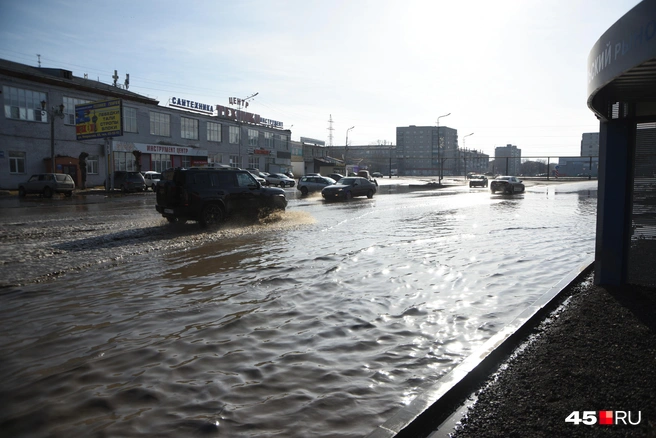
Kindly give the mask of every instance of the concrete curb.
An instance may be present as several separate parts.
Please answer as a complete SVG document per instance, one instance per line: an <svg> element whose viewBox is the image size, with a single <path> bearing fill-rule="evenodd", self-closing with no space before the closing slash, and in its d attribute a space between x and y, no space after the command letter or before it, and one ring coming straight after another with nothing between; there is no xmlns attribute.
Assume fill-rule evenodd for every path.
<svg viewBox="0 0 656 438"><path fill-rule="evenodd" d="M509 355L545 317L550 312L554 310L560 302L556 299L563 296L593 269L594 260L590 259L584 264L573 270L526 309L516 318L458 365L437 383L423 393L368 435L367 438L390 438L423 437L428 436L435 431L464 404L467 399L485 380L502 361L506 359Z"/></svg>

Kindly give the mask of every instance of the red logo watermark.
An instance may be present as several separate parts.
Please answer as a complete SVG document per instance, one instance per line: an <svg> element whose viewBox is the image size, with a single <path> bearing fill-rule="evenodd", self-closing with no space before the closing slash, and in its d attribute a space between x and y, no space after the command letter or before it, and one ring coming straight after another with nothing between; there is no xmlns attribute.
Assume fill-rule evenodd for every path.
<svg viewBox="0 0 656 438"><path fill-rule="evenodd" d="M639 425L641 421L641 411L634 412L630 411L621 411L603 410L599 411L573 411L564 421L576 425L593 425L597 424L610 426L615 425Z"/></svg>

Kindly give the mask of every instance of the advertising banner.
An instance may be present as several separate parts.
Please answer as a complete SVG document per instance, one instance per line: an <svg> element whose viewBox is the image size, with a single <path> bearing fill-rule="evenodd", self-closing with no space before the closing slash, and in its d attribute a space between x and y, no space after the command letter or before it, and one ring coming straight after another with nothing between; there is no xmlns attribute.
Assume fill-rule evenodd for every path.
<svg viewBox="0 0 656 438"><path fill-rule="evenodd" d="M75 106L76 124L76 132L77 140L123 136L122 119L122 102L120 98L111 100L92 102Z"/></svg>

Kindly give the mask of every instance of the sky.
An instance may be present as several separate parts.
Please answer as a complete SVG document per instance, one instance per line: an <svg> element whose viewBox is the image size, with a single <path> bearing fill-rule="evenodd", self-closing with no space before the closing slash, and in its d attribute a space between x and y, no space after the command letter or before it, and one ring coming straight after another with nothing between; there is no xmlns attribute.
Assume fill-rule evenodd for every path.
<svg viewBox="0 0 656 438"><path fill-rule="evenodd" d="M292 132L292 140L310 137L337 146L344 146L348 129L348 145L396 144L396 126L437 126L446 126L458 130L459 146L493 155L495 146L516 145L525 157L579 155L582 133L599 131L599 123L587 105L587 70L589 53L602 34L640 1L636 0L308 0L141 0L104 2L88 0L0 0L0 58L33 66L47 67L71 70L74 75L111 83L116 69L122 83L129 73L130 91L154 98L165 106L172 97L229 107L229 97L245 98L254 94L246 111L284 123Z"/></svg>

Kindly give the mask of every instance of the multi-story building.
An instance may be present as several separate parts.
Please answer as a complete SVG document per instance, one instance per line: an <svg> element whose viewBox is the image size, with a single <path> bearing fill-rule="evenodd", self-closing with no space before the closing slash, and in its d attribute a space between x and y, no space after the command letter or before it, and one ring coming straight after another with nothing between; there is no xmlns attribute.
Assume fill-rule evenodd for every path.
<svg viewBox="0 0 656 438"><path fill-rule="evenodd" d="M110 84L75 76L69 70L49 68L37 68L0 59L0 86L4 111L0 121L0 188L14 189L32 174L54 170L71 174L79 186L81 182L79 164L81 153L86 155L86 186L103 185L111 170L160 170L170 167L221 164L237 167L253 167L272 172L291 170L290 130L282 129L282 123L262 118L258 115L218 105L203 104L176 97L170 98L166 106L160 105L160 101L128 91L129 84ZM111 137L78 140L76 129L76 104L120 99L122 132ZM53 155L55 159L54 167L51 163Z"/></svg>
<svg viewBox="0 0 656 438"><path fill-rule="evenodd" d="M397 167L395 155L396 146L389 144L377 144L375 145L355 145L349 146L346 154L348 167L350 172L365 169L371 172L379 172L386 175L391 174ZM344 146L333 146L328 148L328 156L342 159L345 155L345 150Z"/></svg>
<svg viewBox="0 0 656 438"><path fill-rule="evenodd" d="M505 146L495 147L495 157L493 173L508 175L519 175L521 172L521 149L514 145L508 144Z"/></svg>
<svg viewBox="0 0 656 438"><path fill-rule="evenodd" d="M581 150L580 157L599 157L599 133L597 132L595 133L583 133L581 143Z"/></svg>
<svg viewBox="0 0 656 438"><path fill-rule="evenodd" d="M397 127L396 134L396 157L399 175L417 176L422 175L438 175L442 169L444 175L454 175L457 169L458 147L457 130L445 126L441 127L431 126L419 126L412 125L405 127Z"/></svg>

